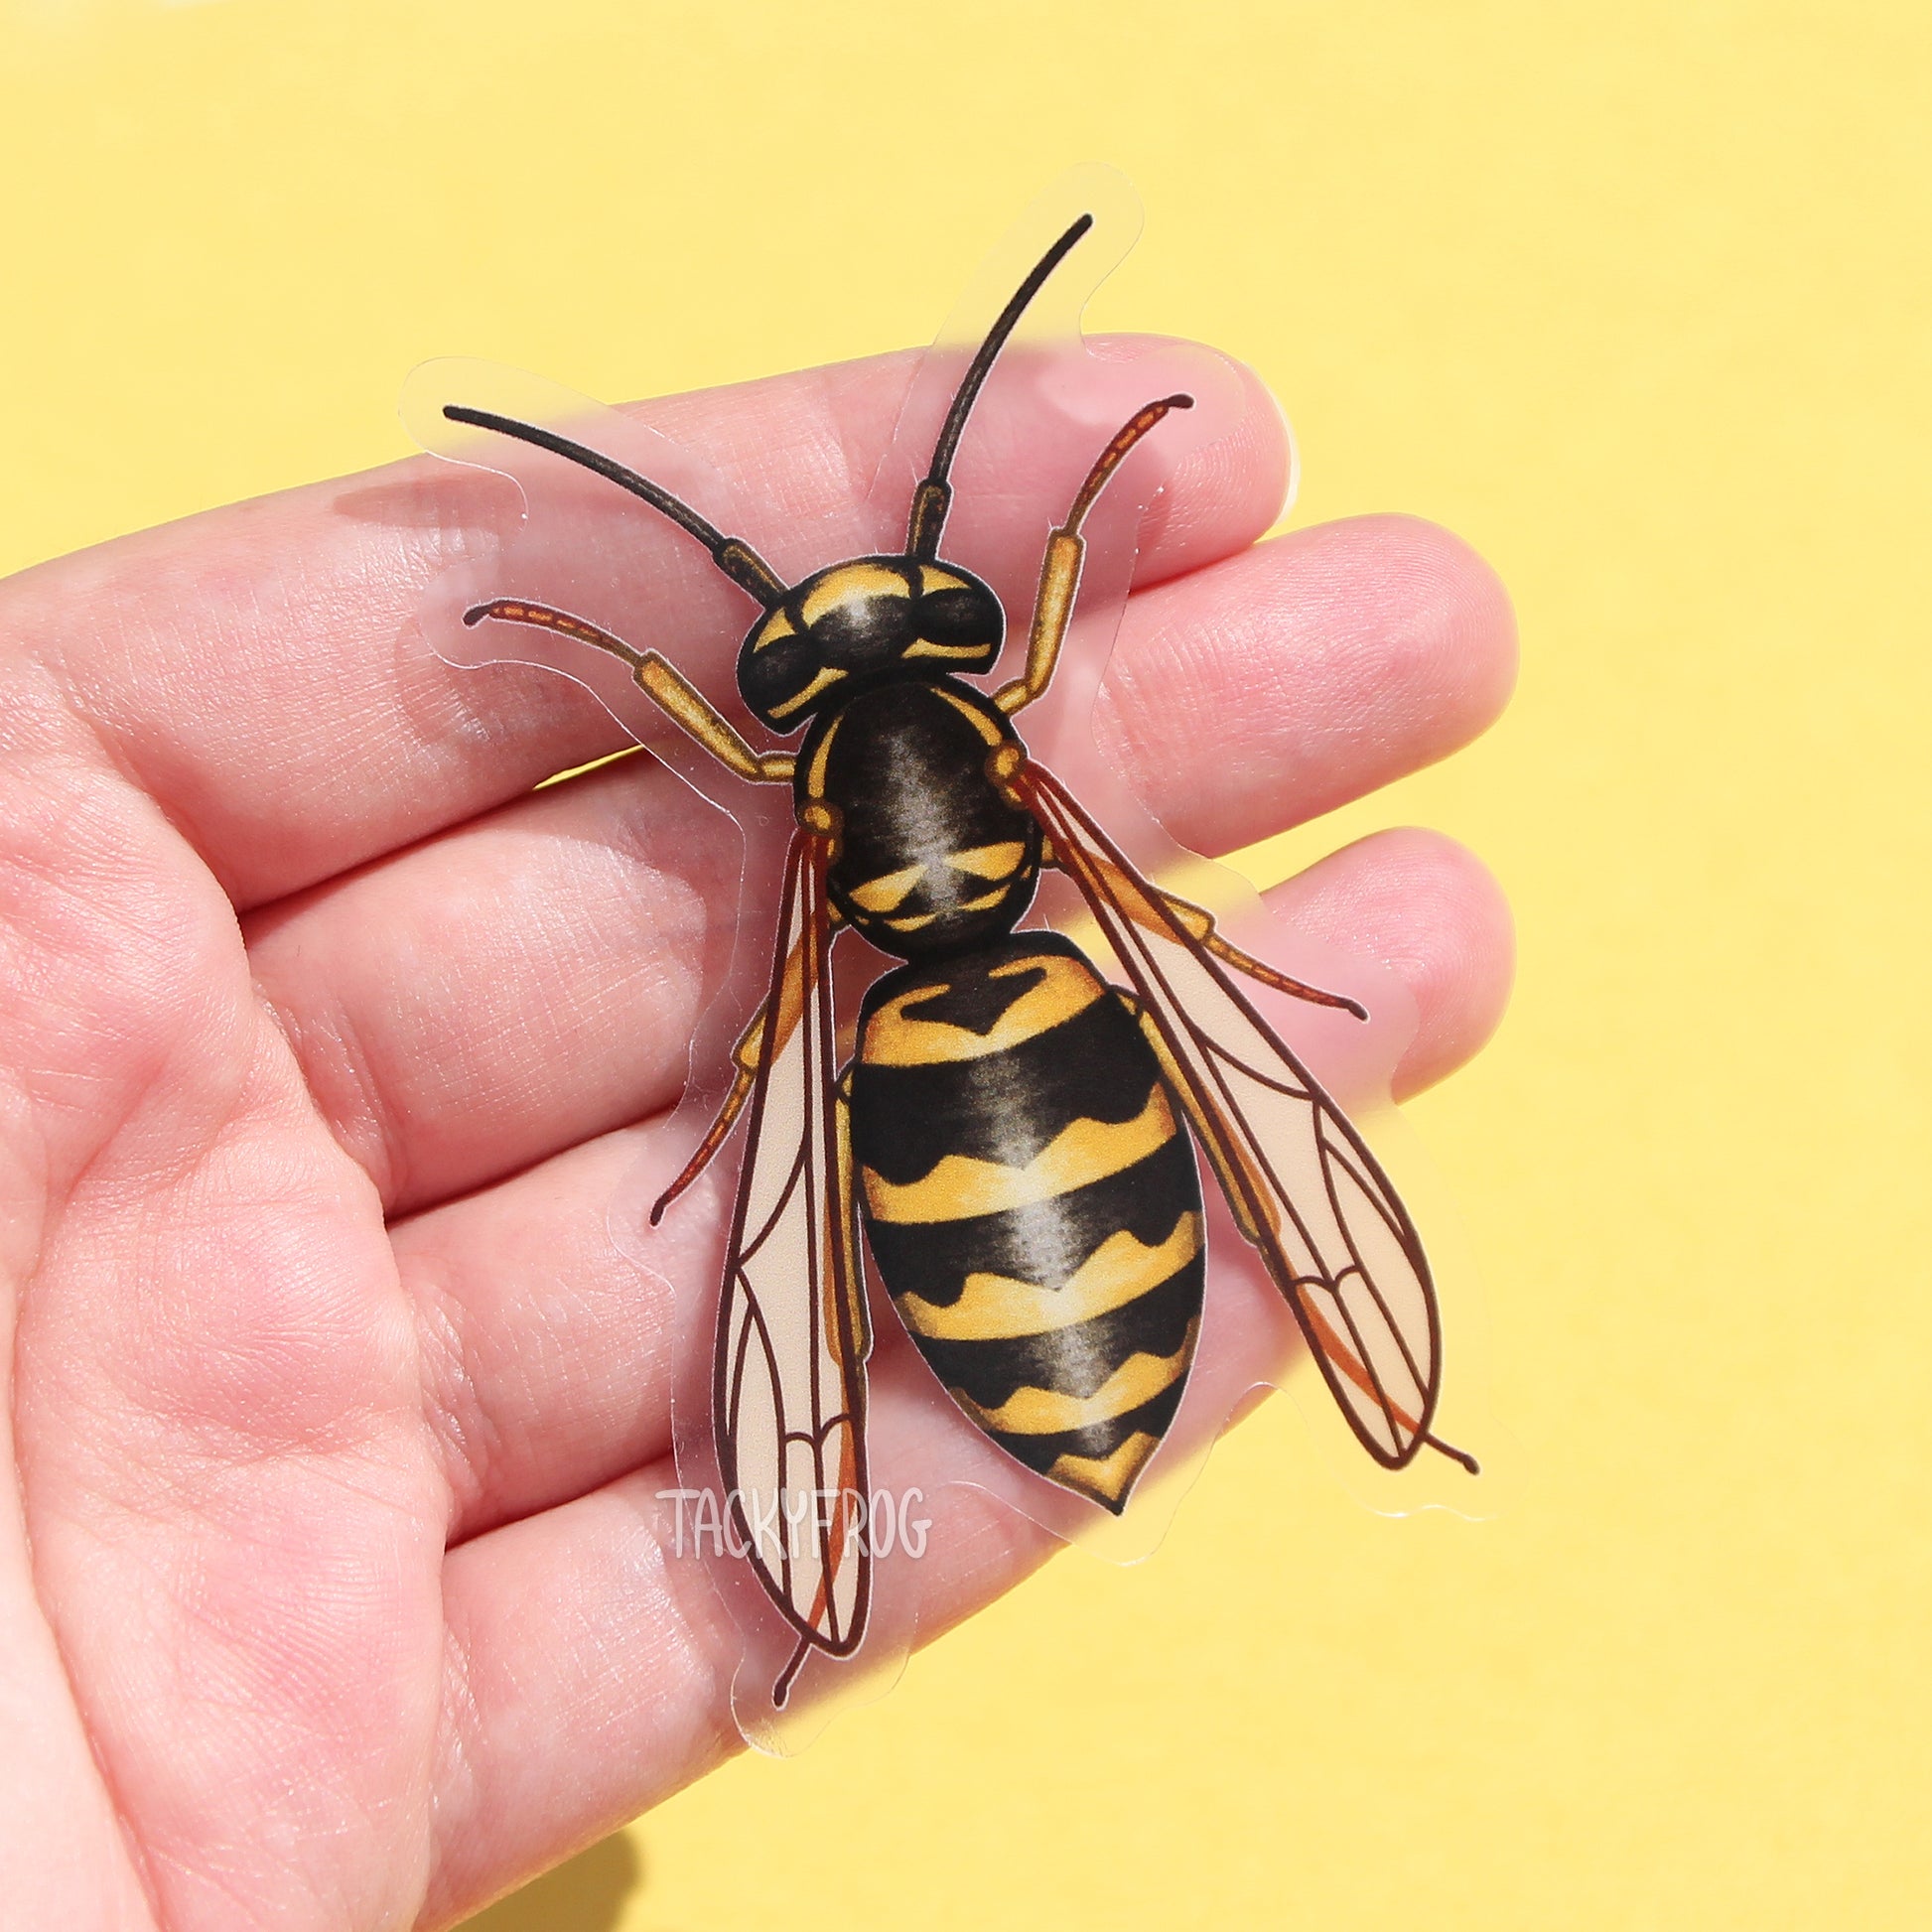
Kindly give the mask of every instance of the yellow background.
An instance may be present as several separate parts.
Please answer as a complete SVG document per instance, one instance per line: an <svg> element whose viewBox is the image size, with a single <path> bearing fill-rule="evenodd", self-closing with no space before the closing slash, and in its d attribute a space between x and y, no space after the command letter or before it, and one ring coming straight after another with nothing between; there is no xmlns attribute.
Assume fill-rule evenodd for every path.
<svg viewBox="0 0 1932 1932"><path fill-rule="evenodd" d="M483 1921L493 1932L710 1932L742 1927L1893 1927L1928 1922L1928 1449L1926 882L1928 227L1932 39L1924 6L1046 0L825 5L806 0L231 0L175 8L6 1L0 151L5 432L0 563L9 567L190 509L401 454L393 401L408 366L433 352L492 356L613 398L703 384L928 339L969 263L1065 164L1109 158L1141 186L1151 226L1093 320L1195 334L1258 364L1296 418L1307 471L1297 521L1400 505L1454 525L1494 559L1518 598L1526 665L1511 719L1473 753L1263 852L1270 874L1392 820L1442 824L1490 858L1520 908L1520 995L1484 1061L1412 1109L1479 1256L1498 1415L1517 1440L1521 1480L1503 1521L1380 1520L1341 1493L1278 1403L1223 1447L1154 1562L1125 1573L1077 1556L913 1665L903 1686L790 1764L745 1759Z"/></svg>

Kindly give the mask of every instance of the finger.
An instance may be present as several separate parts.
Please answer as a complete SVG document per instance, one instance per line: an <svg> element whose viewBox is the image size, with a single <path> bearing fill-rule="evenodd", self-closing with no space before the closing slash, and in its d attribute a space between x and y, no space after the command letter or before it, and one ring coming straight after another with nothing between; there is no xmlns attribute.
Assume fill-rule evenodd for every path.
<svg viewBox="0 0 1932 1932"><path fill-rule="evenodd" d="M669 1282L687 1297L718 1278L731 1186L728 1161L712 1169L654 1232L650 1275L616 1250L608 1228L614 1195L634 1178L644 1135L623 1131L603 1137L480 1193L399 1223L393 1232L399 1267L420 1312L434 1416L453 1507L453 1541L578 1495L664 1451L669 1440L668 1387L676 1306ZM1271 909L1312 937L1383 960L1407 982L1416 1003L1419 1028L1397 1074L1404 1092L1441 1077L1477 1049L1501 1014L1511 975L1511 931L1502 898L1481 864L1451 842L1428 833L1390 832L1353 845L1266 895Z"/></svg>
<svg viewBox="0 0 1932 1932"><path fill-rule="evenodd" d="M1329 856L1264 897L1294 929L1345 952L1378 959L1405 983L1416 1003L1419 1025L1393 1071L1392 1097L1401 1102L1432 1086L1471 1060L1493 1035L1506 1008L1514 974L1514 926L1506 897L1482 862L1454 841L1425 829L1402 828L1373 835Z"/></svg>
<svg viewBox="0 0 1932 1932"><path fill-rule="evenodd" d="M449 1633L443 1777L438 1782L432 1882L419 1925L445 1927L672 1794L741 1747L730 1697L741 1641L737 1627L694 1560L675 1554L675 1526L660 1495L678 1480L668 1458L563 1507L495 1532L453 1553L445 1565L444 1591ZM924 1566L919 1641L929 1641L1013 1585L1059 1547L1044 1531L995 1504L984 1492L956 1486L946 1492L944 1530Z"/></svg>
<svg viewBox="0 0 1932 1932"><path fill-rule="evenodd" d="M314 1101L395 1214L456 1194L669 1104L684 1084L698 1015L731 957L741 844L731 822L653 759L636 757L537 793L386 861L265 908L244 922L255 983L292 1043Z"/></svg>
<svg viewBox="0 0 1932 1932"><path fill-rule="evenodd" d="M580 1499L475 1540L445 1561L444 1597L452 1636L447 1758L462 1768L438 1793L433 1918L464 1909L676 1790L738 1745L733 1684L752 1709L762 1705L774 1666L753 1660L706 1568L703 1548L666 1505L681 1481L667 1458ZM903 1499L916 1494L927 1526L917 1554L878 1565L864 1666L902 1643L930 1641L1022 1580L1060 1546L1028 1513L1067 1501L1005 1468L1002 1455L955 1413L909 1344L882 1337L869 1377L870 1467L874 1484ZM1280 1375L1292 1320L1258 1267L1220 1277L1180 1412L1162 1450L1164 1464L1190 1461L1247 1403L1253 1383ZM834 1692L850 1667L813 1658L799 1681L794 1704Z"/></svg>
<svg viewBox="0 0 1932 1932"><path fill-rule="evenodd" d="M570 681L524 666L454 670L410 630L427 583L449 565L483 557L518 524L518 496L503 477L424 459L198 516L27 572L0 587L0 635L14 654L41 665L113 761L157 797L241 905L256 905L466 818L623 742L608 714ZM725 487L763 491L801 527L872 528L863 500L918 358L901 354L641 405L634 414L710 463ZM1136 357L1199 369L1204 405L1186 454L1150 440L1147 462L1166 480L1170 509L1151 523L1142 582L1187 571L1249 544L1280 512L1289 457L1278 410L1256 379L1205 350L1141 338L1107 344L1107 381L1129 381ZM600 621L635 621L644 638L704 678L733 652L755 610L686 536L604 483L561 466L553 499L584 510L571 539L621 529L637 578ZM981 536L994 556L1037 551L1043 522L1063 506L1028 498L1029 461L1046 462L1043 440L1026 434L1037 403L1017 386L987 391L972 434L1011 455L999 493L985 500Z"/></svg>
<svg viewBox="0 0 1932 1932"><path fill-rule="evenodd" d="M1447 756L1479 735L1500 714L1515 681L1516 632L1508 596L1488 565L1450 533L1418 518L1368 516L1292 532L1179 583L1159 587L1133 599L1103 689L1096 726L1138 778L1152 807L1181 844L1216 856L1317 815Z"/></svg>
<svg viewBox="0 0 1932 1932"><path fill-rule="evenodd" d="M729 946L734 905L710 884L739 877L727 823L661 768L635 761L530 798L260 915L248 927L256 980L283 1020L320 1106L396 1211L469 1189L667 1104L681 1085L706 972ZM1412 519L1376 518L1279 540L1132 600L1113 669L1117 727L1135 738L1131 756L1151 807L1199 848L1214 853L1289 825L1441 757L1487 724L1506 694L1514 652L1507 603L1485 566L1449 534Z"/></svg>

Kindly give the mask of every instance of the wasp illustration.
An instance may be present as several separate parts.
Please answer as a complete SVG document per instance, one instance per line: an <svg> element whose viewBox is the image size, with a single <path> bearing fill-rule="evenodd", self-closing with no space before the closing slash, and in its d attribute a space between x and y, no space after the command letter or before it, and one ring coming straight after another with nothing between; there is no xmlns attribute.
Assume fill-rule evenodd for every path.
<svg viewBox="0 0 1932 1932"><path fill-rule="evenodd" d="M1237 987L1239 976L1367 1019L1359 1005L1292 979L1227 942L1207 912L1147 881L1053 774L1031 759L1013 721L1048 689L1081 582L1084 517L1129 452L1188 395L1149 402L1102 451L1045 551L1022 674L989 693L964 679L991 671L1006 637L1003 607L988 583L941 557L954 456L987 373L1033 299L1093 224L1085 214L1059 235L1009 302L963 375L912 502L903 552L838 563L788 587L755 552L661 488L593 450L528 422L451 404L447 416L544 449L605 476L685 529L760 608L736 661L744 704L775 736L805 735L796 753L756 750L672 664L561 610L503 599L471 608L464 621L537 625L617 654L667 716L742 779L791 786L796 810L767 998L737 1045L732 1090L692 1160L652 1212L654 1222L750 1114L714 1345L713 1430L740 1541L797 1644L772 1694L779 1705L807 1655L851 1656L867 1629L872 1562L851 1507L792 1511L794 1499L867 1496L866 1367L871 1341L858 1224L899 1318L954 1402L1003 1451L1046 1479L1119 1513L1176 1415L1204 1307L1204 1215L1195 1145L1282 1294L1353 1432L1378 1463L1399 1468L1427 1445L1476 1466L1433 1436L1441 1344L1431 1274L1412 1221L1362 1138ZM1071 877L1131 986L1112 986L1067 937L1022 924L1045 867ZM841 926L901 961L865 995L852 1063L840 1067L828 955ZM809 1513L807 1549L782 1532Z"/></svg>

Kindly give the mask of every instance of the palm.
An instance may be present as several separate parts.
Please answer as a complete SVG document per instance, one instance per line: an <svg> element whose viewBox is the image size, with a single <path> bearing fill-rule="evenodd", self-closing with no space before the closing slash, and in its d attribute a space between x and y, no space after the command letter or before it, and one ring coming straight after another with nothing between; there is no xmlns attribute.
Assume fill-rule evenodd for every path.
<svg viewBox="0 0 1932 1932"><path fill-rule="evenodd" d="M613 728L581 694L536 672L458 673L394 641L429 576L503 511L490 486L421 465L224 512L30 573L0 588L0 924L11 974L0 1123L14 1320L12 1439L21 1511L0 1563L10 1748L0 1799L7 1890L24 1924L354 1927L447 1921L676 1787L726 1750L731 1630L661 1561L652 1496L668 1476L667 1313L607 1239L603 1211L635 1126L675 1101L706 952L726 922L717 825L663 769L631 762L531 798L535 779L612 748ZM1427 526L1374 519L1248 548L1277 506L1283 453L1274 412L1256 391L1216 452L1173 478L1176 512L1144 558L1112 687L1117 728L1151 800L1188 844L1225 851L1430 760L1481 729L1509 681L1508 609L1477 562ZM1292 917L1402 967L1424 1012L1403 1077L1419 1086L1480 1043L1507 981L1507 927L1481 871L1444 843L1405 833L1363 843L1281 891ZM858 497L823 452L877 449L905 370L877 363L659 407L658 418L731 468L808 467L833 512ZM719 607L696 595L654 607L655 642L690 659L714 648ZM1165 729L1248 682L1236 742ZM1025 1569L1019 1553L957 1582L959 1615ZM713 1266L719 1231L696 1214L681 1239L690 1272Z"/></svg>

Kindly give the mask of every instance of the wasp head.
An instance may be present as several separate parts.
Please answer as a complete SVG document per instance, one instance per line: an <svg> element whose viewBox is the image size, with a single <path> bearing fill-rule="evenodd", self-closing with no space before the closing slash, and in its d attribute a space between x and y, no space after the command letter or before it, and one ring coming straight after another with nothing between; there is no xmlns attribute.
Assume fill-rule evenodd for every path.
<svg viewBox="0 0 1932 1932"><path fill-rule="evenodd" d="M902 556L866 558L833 566L802 581L752 629L740 650L737 673L740 691L753 713L778 734L791 734L824 705L843 701L854 687L899 678L929 678L990 670L1004 642L1004 613L990 586L955 566Z"/></svg>

